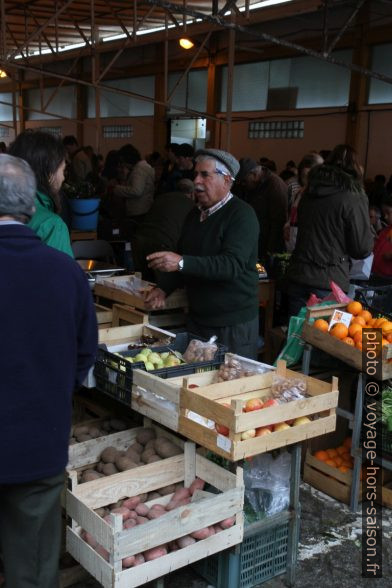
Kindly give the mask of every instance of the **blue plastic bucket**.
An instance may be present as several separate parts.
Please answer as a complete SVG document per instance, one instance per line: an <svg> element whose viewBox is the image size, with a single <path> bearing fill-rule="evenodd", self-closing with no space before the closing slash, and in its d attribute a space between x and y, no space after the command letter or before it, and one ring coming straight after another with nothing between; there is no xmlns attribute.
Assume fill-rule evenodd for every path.
<svg viewBox="0 0 392 588"><path fill-rule="evenodd" d="M72 229L88 231L95 231L97 228L99 212L100 199L96 198L92 199L69 199L72 215Z"/></svg>

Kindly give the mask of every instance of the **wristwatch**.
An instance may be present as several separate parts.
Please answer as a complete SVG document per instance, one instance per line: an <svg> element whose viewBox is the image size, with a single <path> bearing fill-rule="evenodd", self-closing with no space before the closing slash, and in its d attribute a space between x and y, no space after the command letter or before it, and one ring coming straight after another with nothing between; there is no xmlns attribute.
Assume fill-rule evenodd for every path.
<svg viewBox="0 0 392 588"><path fill-rule="evenodd" d="M183 258L181 258L178 263L178 271L182 271L184 266L184 262Z"/></svg>

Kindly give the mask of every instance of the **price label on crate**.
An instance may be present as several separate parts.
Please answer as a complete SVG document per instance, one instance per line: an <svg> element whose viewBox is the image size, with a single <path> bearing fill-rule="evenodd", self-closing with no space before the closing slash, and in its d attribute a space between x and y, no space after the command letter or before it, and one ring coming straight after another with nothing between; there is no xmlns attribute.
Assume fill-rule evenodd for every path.
<svg viewBox="0 0 392 588"><path fill-rule="evenodd" d="M340 310L336 309L335 309L329 323L329 330L337 323L342 323L348 328L350 325L351 320L353 315L350 313L344 312Z"/></svg>
<svg viewBox="0 0 392 588"><path fill-rule="evenodd" d="M217 438L217 446L221 449L227 452L230 452L232 447L232 443L230 439L218 433Z"/></svg>

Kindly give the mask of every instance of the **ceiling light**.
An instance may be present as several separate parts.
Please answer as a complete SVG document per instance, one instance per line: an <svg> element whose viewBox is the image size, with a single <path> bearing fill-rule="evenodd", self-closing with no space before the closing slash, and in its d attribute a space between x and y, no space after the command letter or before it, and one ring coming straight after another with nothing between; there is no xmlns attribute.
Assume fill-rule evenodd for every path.
<svg viewBox="0 0 392 588"><path fill-rule="evenodd" d="M8 77L6 72L4 70L0 69L0 78L4 78Z"/></svg>
<svg viewBox="0 0 392 588"><path fill-rule="evenodd" d="M181 38L180 40L179 38L179 43L182 48L188 50L194 47L194 42L188 38Z"/></svg>

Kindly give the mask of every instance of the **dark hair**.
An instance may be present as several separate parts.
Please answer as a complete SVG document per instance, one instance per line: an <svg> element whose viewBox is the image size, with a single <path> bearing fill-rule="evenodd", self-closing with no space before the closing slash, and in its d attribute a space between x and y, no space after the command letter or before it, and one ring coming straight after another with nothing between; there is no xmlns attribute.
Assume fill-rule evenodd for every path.
<svg viewBox="0 0 392 588"><path fill-rule="evenodd" d="M304 169L310 169L317 165L321 165L323 163L323 159L320 154L314 153L309 153L304 156L299 164L298 169L298 177L300 185L303 186L302 173Z"/></svg>
<svg viewBox="0 0 392 588"><path fill-rule="evenodd" d="M180 149L180 144L176 143L170 143L168 149L169 150L173 153L175 157L178 157L180 154L181 156Z"/></svg>
<svg viewBox="0 0 392 588"><path fill-rule="evenodd" d="M293 160L289 160L286 164L286 168L294 167L295 168L297 167L294 161Z"/></svg>
<svg viewBox="0 0 392 588"><path fill-rule="evenodd" d="M383 198L381 203L381 207L383 206L392 207L392 195L388 195Z"/></svg>
<svg viewBox="0 0 392 588"><path fill-rule="evenodd" d="M139 151L131 144L127 144L120 148L119 153L120 158L126 163L129 164L133 165L137 163L141 160L141 156Z"/></svg>
<svg viewBox="0 0 392 588"><path fill-rule="evenodd" d="M322 158L326 161L331 153L331 150L320 150L319 153Z"/></svg>
<svg viewBox="0 0 392 588"><path fill-rule="evenodd" d="M386 179L385 175L379 174L380 175L376 175L374 179L375 182L385 184L386 180Z"/></svg>
<svg viewBox="0 0 392 588"><path fill-rule="evenodd" d="M280 178L284 181L286 181L291 178L296 178L297 176L292 170L288 169L284 169L280 174Z"/></svg>
<svg viewBox="0 0 392 588"><path fill-rule="evenodd" d="M74 135L68 135L63 138L63 142L62 140L64 146L73 145L78 145L78 142Z"/></svg>
<svg viewBox="0 0 392 588"><path fill-rule="evenodd" d="M7 148L5 142L1 141L0 144L0 153L5 153L7 152Z"/></svg>
<svg viewBox="0 0 392 588"><path fill-rule="evenodd" d="M190 144L186 143L182 143L179 147L179 151L178 155L183 157L187 157L192 158L194 155L194 149Z"/></svg>
<svg viewBox="0 0 392 588"><path fill-rule="evenodd" d="M53 192L51 185L51 178L65 159L66 155L65 148L61 140L51 134L39 131L24 131L18 135L9 148L9 154L23 159L28 162L35 175L38 190L51 197L55 207L56 212L60 211L60 202L59 195Z"/></svg>
<svg viewBox="0 0 392 588"><path fill-rule="evenodd" d="M332 151L326 160L326 164L340 168L345 172L357 179L362 179L363 175L359 162L357 153L350 145L344 144L340 144L335 147Z"/></svg>
<svg viewBox="0 0 392 588"><path fill-rule="evenodd" d="M109 180L117 178L118 170L118 166L121 160L119 153L119 151L115 150L110 150L106 156L104 166L101 175L105 177Z"/></svg>

